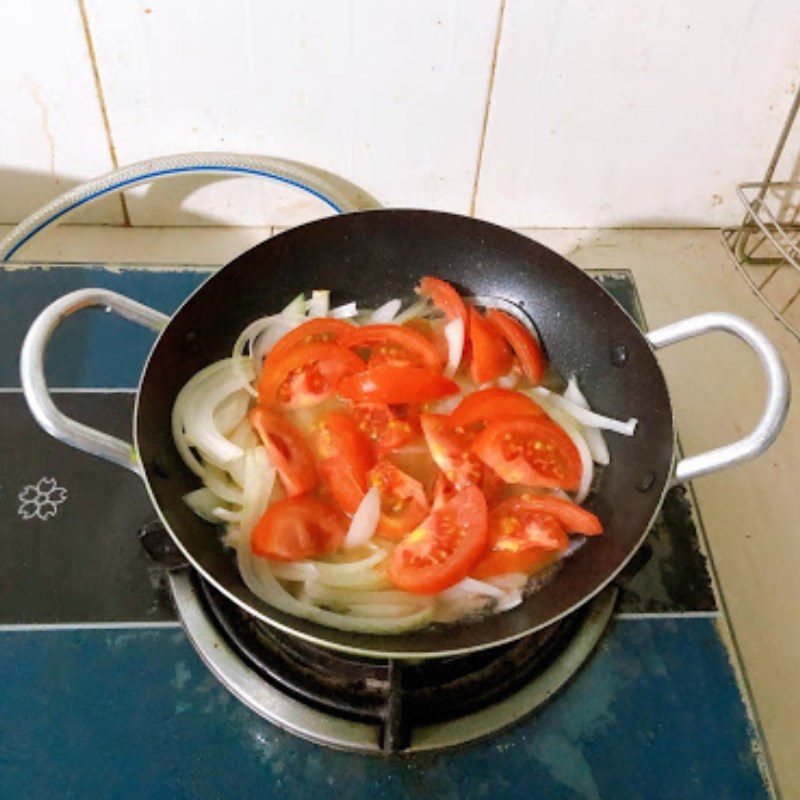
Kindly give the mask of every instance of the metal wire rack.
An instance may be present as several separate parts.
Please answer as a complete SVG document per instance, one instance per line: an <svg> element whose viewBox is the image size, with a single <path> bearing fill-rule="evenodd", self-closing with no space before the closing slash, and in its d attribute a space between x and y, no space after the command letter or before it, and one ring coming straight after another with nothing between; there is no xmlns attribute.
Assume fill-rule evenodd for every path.
<svg viewBox="0 0 800 800"><path fill-rule="evenodd" d="M737 187L737 193L745 209L745 215L739 227L723 229L722 238L737 268L756 294L772 313L800 340L800 180L794 176L792 180L774 181L774 174L793 128L800 106L800 87L796 94L772 156L762 181L741 183Z"/></svg>

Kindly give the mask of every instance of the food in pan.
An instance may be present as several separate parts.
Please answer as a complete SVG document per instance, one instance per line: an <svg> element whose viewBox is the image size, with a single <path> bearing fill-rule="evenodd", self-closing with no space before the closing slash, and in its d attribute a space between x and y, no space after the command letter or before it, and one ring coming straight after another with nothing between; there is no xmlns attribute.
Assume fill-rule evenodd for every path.
<svg viewBox="0 0 800 800"><path fill-rule="evenodd" d="M471 306L444 280L426 276L416 290L419 298L405 309L397 298L370 312L350 303L330 309L326 290L298 297L279 313L255 320L236 339L231 357L210 365L187 382L173 405L173 436L183 460L204 484L184 498L194 511L210 522L225 526L224 543L236 551L240 573L251 591L279 610L344 630L389 634L510 609L556 573L559 564L589 537L602 534L600 519L580 505L589 497L596 465L607 465L610 456L601 429L633 436L636 420L618 421L591 411L573 376L561 393L535 333L507 310Z"/></svg>

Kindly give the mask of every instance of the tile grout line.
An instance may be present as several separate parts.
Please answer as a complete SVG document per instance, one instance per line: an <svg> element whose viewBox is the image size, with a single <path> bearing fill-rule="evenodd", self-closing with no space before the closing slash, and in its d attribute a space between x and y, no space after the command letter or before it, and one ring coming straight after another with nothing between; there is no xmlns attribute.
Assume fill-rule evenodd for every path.
<svg viewBox="0 0 800 800"><path fill-rule="evenodd" d="M99 105L106 139L112 166L115 170L119 168L119 163L113 139L108 112L96 57L94 45L85 4L85 0L77 0L83 30L89 55L95 90ZM125 227L131 227L131 221L124 193L119 193L119 198Z"/></svg>
<svg viewBox="0 0 800 800"><path fill-rule="evenodd" d="M710 610L706 611L684 611L662 612L621 612L613 614L613 619L627 621L658 619L717 619L721 617L721 612L718 610Z"/></svg>
<svg viewBox="0 0 800 800"><path fill-rule="evenodd" d="M170 629L183 627L179 620L167 620L163 621L118 621L96 622L56 623L0 623L0 633L45 632L63 632L77 630L122 630L153 629Z"/></svg>
<svg viewBox="0 0 800 800"><path fill-rule="evenodd" d="M504 19L506 6L506 0L500 0L499 10L487 90L486 102L482 122L480 138L469 212L470 216L475 215L479 182L481 173L491 104L494 87L497 63Z"/></svg>

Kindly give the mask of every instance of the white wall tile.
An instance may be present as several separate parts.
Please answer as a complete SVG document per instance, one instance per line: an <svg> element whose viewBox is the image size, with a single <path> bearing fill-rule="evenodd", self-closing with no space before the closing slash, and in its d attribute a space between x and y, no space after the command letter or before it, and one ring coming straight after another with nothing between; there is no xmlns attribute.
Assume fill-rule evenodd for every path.
<svg viewBox="0 0 800 800"><path fill-rule="evenodd" d="M800 5L794 0L675 0L668 2L622 0L588 3L577 0L507 0L475 213L514 226L716 225L739 221L742 213L733 191L736 182L761 179L800 74Z"/></svg>
<svg viewBox="0 0 800 800"><path fill-rule="evenodd" d="M294 1L163 0L88 0L88 10L116 148L121 163L161 154L202 149L250 152L293 158L335 171L367 189L386 204L469 211L498 13L498 0L377 0ZM191 223L289 224L321 214L324 207L293 190L265 188L252 179L236 179L212 184L205 180L137 193L128 200L133 224L182 224ZM183 211L174 210L181 197L199 185L199 190L183 201Z"/></svg>
<svg viewBox="0 0 800 800"><path fill-rule="evenodd" d="M2 44L2 66L0 70L0 222L17 222L82 179L90 178L110 170L111 163L78 5L74 0L27 0L3 6L0 40ZM75 217L73 221L122 222L119 198L112 198Z"/></svg>

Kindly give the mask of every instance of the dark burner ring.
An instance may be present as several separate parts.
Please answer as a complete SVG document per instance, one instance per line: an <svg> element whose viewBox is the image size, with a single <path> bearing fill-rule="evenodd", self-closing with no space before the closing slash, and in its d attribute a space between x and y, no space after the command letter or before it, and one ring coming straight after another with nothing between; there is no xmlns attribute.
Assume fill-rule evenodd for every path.
<svg viewBox="0 0 800 800"><path fill-rule="evenodd" d="M379 725L381 732L381 746L385 752L396 752L409 746L411 730L416 726L452 720L483 709L518 690L549 666L580 629L587 612L585 607L564 619L523 639L476 653L415 662L392 659L379 660L362 658L317 646L273 628L250 616L204 581L199 580L203 602L232 647L244 657L252 668L268 682L293 697L321 711L349 719Z"/></svg>

